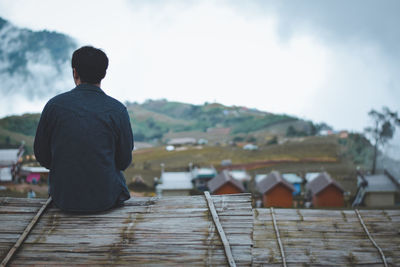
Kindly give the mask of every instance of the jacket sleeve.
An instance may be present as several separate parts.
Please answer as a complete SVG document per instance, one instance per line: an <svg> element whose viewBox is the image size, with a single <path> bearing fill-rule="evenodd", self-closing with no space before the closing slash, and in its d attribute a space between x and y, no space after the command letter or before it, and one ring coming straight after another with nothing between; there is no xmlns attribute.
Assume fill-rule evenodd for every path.
<svg viewBox="0 0 400 267"><path fill-rule="evenodd" d="M51 149L50 145L51 133L51 127L49 127L49 123L48 118L49 114L49 108L48 103L43 110L40 119L37 129L34 142L34 153L37 160L44 168L50 169L51 163Z"/></svg>
<svg viewBox="0 0 400 267"><path fill-rule="evenodd" d="M125 170L130 164L132 160L132 152L134 144L133 136L131 127L130 120L128 113L125 108L121 114L120 125L120 131L117 143L115 160L116 162L116 167L120 170Z"/></svg>

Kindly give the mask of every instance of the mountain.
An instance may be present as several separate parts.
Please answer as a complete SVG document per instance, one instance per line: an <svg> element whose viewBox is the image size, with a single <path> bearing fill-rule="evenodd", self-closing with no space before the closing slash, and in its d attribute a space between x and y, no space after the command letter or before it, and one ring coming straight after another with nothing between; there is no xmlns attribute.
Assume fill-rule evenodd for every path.
<svg viewBox="0 0 400 267"><path fill-rule="evenodd" d="M229 131L229 136L225 136L224 140L218 140L218 142L231 140L236 136L244 136L261 131L265 131L273 134L286 135L287 128L291 127L295 135L314 135L316 128L312 122L304 121L292 116L278 114L274 114L244 107L230 106L225 106L221 104L215 103L200 105L195 105L177 102L172 102L165 100L149 100L141 104L127 102L126 104L132 120L133 129L135 133L136 140L141 141L150 141L154 139L159 139L167 137L171 137L171 134L184 132L188 136L193 135L200 136L196 133L203 133L203 138L212 135L214 129L226 129L225 134ZM286 124L281 130L275 131L279 125Z"/></svg>
<svg viewBox="0 0 400 267"><path fill-rule="evenodd" d="M69 65L72 52L77 48L77 44L75 40L68 36L60 33L43 30L44 31L34 31L17 27L0 17L0 81L1 79L0 91L3 100L0 103L4 107L12 107L11 102L17 98L36 99L47 96L53 95L65 89L65 85L68 80L69 84L71 74Z"/></svg>
<svg viewBox="0 0 400 267"><path fill-rule="evenodd" d="M270 113L244 107L232 106L226 106L216 103L198 105L162 100L149 100L143 103L126 103L127 108L130 115L135 142L150 142L157 146L166 143L169 139L183 137L204 138L208 140L211 147L232 142L252 142L264 147L275 143L279 140L301 142L303 153L307 153L307 150L321 150L324 154L324 145L334 143L334 147L343 158L348 158L352 163L368 166L371 158L372 145L362 134L352 133L346 138L323 136L316 136L321 129L325 129L329 126L322 124L317 124L287 115ZM23 140L26 144L27 154L32 153L33 140L41 114L26 114L19 116L10 116L0 119L0 148L18 147ZM297 151L285 151L290 155ZM307 139L290 137L304 137L311 136ZM294 145L290 146L282 146L283 150Z"/></svg>
<svg viewBox="0 0 400 267"><path fill-rule="evenodd" d="M177 102L170 102L166 100L149 100L141 104L127 102L126 105L131 118L131 123L136 141L152 141L165 139L167 135L183 133L190 135L199 132L207 136L214 135L212 130L219 129L228 129L224 137L225 141L229 141L236 136L245 136L260 132L285 135L289 128L300 135L311 135L315 134L315 127L313 123L309 121L304 121L294 117L286 115L273 114L243 107L230 107L215 103L211 104L195 105ZM0 128L9 131L33 137L41 114L25 114L20 116L10 116L0 119ZM0 145L1 143L1 132L0 134Z"/></svg>

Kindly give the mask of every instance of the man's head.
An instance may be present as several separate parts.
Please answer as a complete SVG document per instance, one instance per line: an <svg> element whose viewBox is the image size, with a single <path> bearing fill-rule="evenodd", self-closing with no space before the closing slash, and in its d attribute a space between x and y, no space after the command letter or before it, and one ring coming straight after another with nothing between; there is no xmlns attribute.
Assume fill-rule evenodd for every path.
<svg viewBox="0 0 400 267"><path fill-rule="evenodd" d="M81 83L100 84L101 80L105 77L108 64L108 59L106 55L102 50L95 48L91 46L84 46L73 52L71 63L73 69L73 73L74 79L76 84Z"/></svg>

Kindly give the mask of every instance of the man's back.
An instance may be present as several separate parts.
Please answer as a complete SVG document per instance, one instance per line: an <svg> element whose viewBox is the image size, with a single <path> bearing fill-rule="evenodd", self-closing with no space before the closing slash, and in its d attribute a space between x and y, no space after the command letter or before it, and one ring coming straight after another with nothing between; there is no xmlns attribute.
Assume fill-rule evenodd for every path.
<svg viewBox="0 0 400 267"><path fill-rule="evenodd" d="M80 84L75 89L55 97L49 101L43 111L41 119L38 127L34 145L36 158L42 165L50 169L50 194L58 207L70 211L99 211L108 209L130 197L121 171L128 167L132 158L133 138L127 110L121 103L105 94L99 87L89 84Z"/></svg>

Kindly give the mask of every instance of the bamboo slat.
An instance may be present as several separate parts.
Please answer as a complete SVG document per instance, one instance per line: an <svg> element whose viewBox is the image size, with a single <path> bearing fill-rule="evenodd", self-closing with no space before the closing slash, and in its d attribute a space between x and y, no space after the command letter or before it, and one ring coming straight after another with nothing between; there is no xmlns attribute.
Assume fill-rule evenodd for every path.
<svg viewBox="0 0 400 267"><path fill-rule="evenodd" d="M283 245L288 266L306 266L310 265L323 266L383 266L380 254L366 235L354 210L318 210L308 209L304 210L288 209L274 209L279 228L280 237ZM386 257L388 266L400 266L400 219L400 210L383 211L379 210L360 211L365 224ZM253 238L254 246L252 255L254 266L275 265L283 265L274 232L273 220L269 209L254 209L254 223Z"/></svg>
<svg viewBox="0 0 400 267"><path fill-rule="evenodd" d="M19 237L17 241L0 264L1 267L5 267L9 262L11 259L15 254L21 245L22 245L26 238L46 209L50 204L53 198L49 197L47 201L45 203L39 210L37 214L33 217L31 221L20 236Z"/></svg>
<svg viewBox="0 0 400 267"><path fill-rule="evenodd" d="M93 214L72 214L64 213L54 207L50 207L37 223L11 262L10 266L125 266L129 265L164 266L228 266L223 244L220 239L204 196L191 197L135 198L128 201L124 207L105 212ZM354 210L274 209L273 213L286 260L287 266L383 266L381 255L366 234ZM276 235L273 216L269 209L251 209L251 195L236 195L211 196L214 206L227 239L237 266L282 266L283 262ZM359 210L360 215L369 232L382 251L389 266L400 266L400 210ZM0 255L2 260L46 200L0 198Z"/></svg>
<svg viewBox="0 0 400 267"><path fill-rule="evenodd" d="M93 214L72 214L64 213L54 207L49 208L37 224L11 262L11 266L35 265L58 266L71 266L78 265L97 266L101 265L126 266L138 265L155 266L180 266L184 265L203 266L207 265L218 266L226 266L227 262L223 246L209 212L207 202L203 196L186 197L138 198L127 201L126 206L109 211ZM251 262L252 232L253 228L253 214L251 208L251 198L249 194L230 196L211 196L214 206L231 247L232 254L237 266L250 266ZM12 204L0 206L0 210L14 220L18 218L18 214L12 212L12 207L16 206L20 213L34 213L33 207L24 207L23 202L19 203L15 200ZM0 231L0 236L12 240L18 229L12 231L7 227ZM6 218L2 218L2 222L8 222Z"/></svg>
<svg viewBox="0 0 400 267"><path fill-rule="evenodd" d="M213 221L218 231L218 233L220 237L224 247L225 254L227 258L228 263L230 267L236 267L236 264L234 258L233 259L231 248L228 239L227 239L223 228L221 224L212 199L211 196L207 190L205 193L204 191L205 198L206 198L210 213L211 213Z"/></svg>

